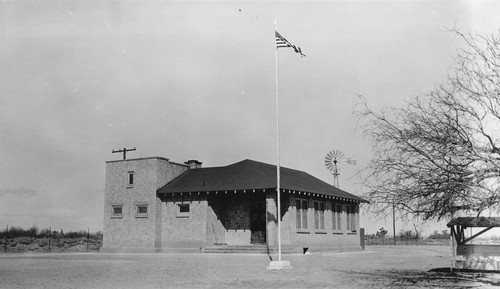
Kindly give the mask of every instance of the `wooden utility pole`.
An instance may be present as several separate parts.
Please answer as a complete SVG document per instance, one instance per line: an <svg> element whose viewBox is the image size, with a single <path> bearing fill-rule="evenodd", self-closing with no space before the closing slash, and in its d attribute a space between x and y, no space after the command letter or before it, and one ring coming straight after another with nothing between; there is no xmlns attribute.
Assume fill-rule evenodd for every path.
<svg viewBox="0 0 500 289"><path fill-rule="evenodd" d="M395 207L394 198L393 201L392 211L393 217L393 227L394 241L394 245L398 244L396 242L396 234L395 217Z"/></svg>
<svg viewBox="0 0 500 289"><path fill-rule="evenodd" d="M125 148L117 150L112 150L112 153L122 153L123 155L123 160L127 159L126 158L126 152L129 151L134 151L136 150L135 146L133 149L129 149Z"/></svg>

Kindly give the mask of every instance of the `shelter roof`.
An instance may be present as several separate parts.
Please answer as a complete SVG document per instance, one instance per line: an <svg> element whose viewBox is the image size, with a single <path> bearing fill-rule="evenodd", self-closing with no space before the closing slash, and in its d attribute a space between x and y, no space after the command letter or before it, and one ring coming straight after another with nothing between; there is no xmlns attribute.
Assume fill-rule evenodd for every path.
<svg viewBox="0 0 500 289"><path fill-rule="evenodd" d="M500 227L500 217L477 217L479 218L473 217L460 217L453 219L446 225L449 227L457 225L459 226L468 227Z"/></svg>
<svg viewBox="0 0 500 289"><path fill-rule="evenodd" d="M247 159L230 165L221 167L201 168L190 169L158 190L158 194L164 194L190 192L223 191L242 190L255 190L276 188L276 166ZM285 190L306 192L348 199L361 202L368 202L364 199L344 191L329 184L305 172L280 166L280 188Z"/></svg>

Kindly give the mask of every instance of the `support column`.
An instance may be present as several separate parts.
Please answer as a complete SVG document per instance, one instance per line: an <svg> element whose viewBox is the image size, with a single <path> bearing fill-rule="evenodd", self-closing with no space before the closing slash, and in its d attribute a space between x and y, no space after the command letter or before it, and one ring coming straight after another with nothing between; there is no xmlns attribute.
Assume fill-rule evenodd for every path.
<svg viewBox="0 0 500 289"><path fill-rule="evenodd" d="M267 222L266 231L266 238L267 244L270 249L278 250L278 241L277 234L278 228L277 224L278 220L278 215L276 198L276 194L273 190L272 192L266 192L266 218ZM291 269L292 267L289 261L277 260L273 259L267 268L269 270L276 270Z"/></svg>
<svg viewBox="0 0 500 289"><path fill-rule="evenodd" d="M156 196L155 207L155 251L157 252L161 251L161 247L162 239L161 240L162 232L162 202L160 198Z"/></svg>
<svg viewBox="0 0 500 289"><path fill-rule="evenodd" d="M277 205L275 197L275 191L266 192L266 242L269 248L277 249Z"/></svg>

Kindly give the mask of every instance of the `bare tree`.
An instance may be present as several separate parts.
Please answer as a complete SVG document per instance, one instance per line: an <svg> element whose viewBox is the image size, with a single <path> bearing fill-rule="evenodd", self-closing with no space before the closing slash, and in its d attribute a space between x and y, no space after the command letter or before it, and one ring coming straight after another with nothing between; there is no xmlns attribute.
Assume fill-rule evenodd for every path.
<svg viewBox="0 0 500 289"><path fill-rule="evenodd" d="M357 112L365 135L370 139L374 147L374 156L365 171L364 184L368 190L367 196L373 203L374 211L382 214L394 205L404 214L421 217L425 220L446 218L463 213L473 213L478 215L483 211L497 209L500 199L500 41L499 35L483 36L473 36L454 31L466 44L466 48L459 51L455 64L447 80L441 85L425 95L410 100L401 108L393 108L380 112L373 111L361 95L362 102Z"/></svg>

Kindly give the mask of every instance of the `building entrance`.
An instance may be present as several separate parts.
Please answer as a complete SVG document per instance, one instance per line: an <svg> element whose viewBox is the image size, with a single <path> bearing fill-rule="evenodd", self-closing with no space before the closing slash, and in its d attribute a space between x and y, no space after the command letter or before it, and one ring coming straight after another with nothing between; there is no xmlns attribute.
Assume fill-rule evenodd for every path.
<svg viewBox="0 0 500 289"><path fill-rule="evenodd" d="M266 208L265 203L259 202L252 205L251 210L251 244L266 244Z"/></svg>

